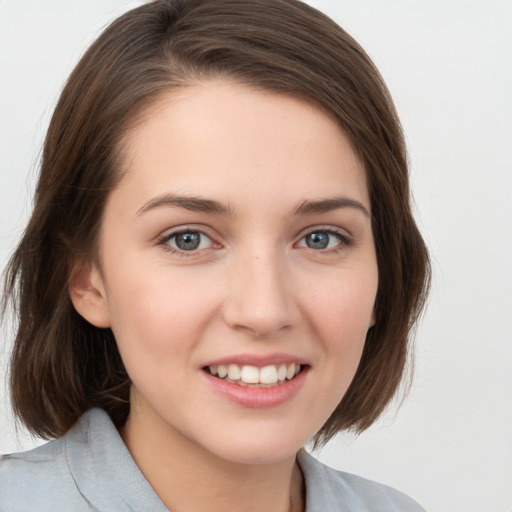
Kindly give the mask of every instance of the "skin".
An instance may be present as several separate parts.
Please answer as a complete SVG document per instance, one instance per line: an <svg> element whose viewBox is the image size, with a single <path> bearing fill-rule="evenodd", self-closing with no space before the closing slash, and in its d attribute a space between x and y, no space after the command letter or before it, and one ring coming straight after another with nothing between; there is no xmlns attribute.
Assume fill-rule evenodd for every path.
<svg viewBox="0 0 512 512"><path fill-rule="evenodd" d="M314 105L295 98L260 91L227 81L208 81L170 92L158 100L125 138L125 174L107 201L99 239L99 268L91 264L77 268L70 292L77 311L98 327L111 327L132 383L131 414L121 434L136 463L167 507L175 511L258 510L304 510L302 477L295 460L297 451L319 430L344 395L356 371L373 314L378 277L365 172L339 125ZM204 365L219 358L270 357L277 353L306 361L307 372L299 391L279 405L268 407L245 407L216 392L205 377ZM185 230L205 233L198 250L179 252L172 232ZM196 211L198 204L169 204L178 196L212 200L220 204L219 211ZM325 249L308 247L311 232L324 234L330 244ZM310 209L303 205L335 198L343 200Z"/></svg>

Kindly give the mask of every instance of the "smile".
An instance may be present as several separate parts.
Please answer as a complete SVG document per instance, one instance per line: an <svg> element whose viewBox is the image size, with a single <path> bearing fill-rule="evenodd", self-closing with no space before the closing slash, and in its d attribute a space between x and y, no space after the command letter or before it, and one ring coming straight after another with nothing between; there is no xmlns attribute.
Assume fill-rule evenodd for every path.
<svg viewBox="0 0 512 512"><path fill-rule="evenodd" d="M232 364L213 366L207 366L205 369L209 374L222 380L234 384L245 387L257 387L262 388L278 386L295 378L302 371L302 365L295 363L290 364L268 365L261 368L250 365L244 365Z"/></svg>

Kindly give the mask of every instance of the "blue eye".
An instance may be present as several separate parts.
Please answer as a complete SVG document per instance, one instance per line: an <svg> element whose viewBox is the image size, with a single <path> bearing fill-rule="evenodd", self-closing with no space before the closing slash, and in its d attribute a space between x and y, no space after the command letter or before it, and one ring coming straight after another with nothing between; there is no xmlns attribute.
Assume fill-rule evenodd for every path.
<svg viewBox="0 0 512 512"><path fill-rule="evenodd" d="M345 237L335 231L323 230L318 230L305 235L300 241L298 245L300 247L306 247L315 250L326 250L335 248L340 245L345 241Z"/></svg>
<svg viewBox="0 0 512 512"><path fill-rule="evenodd" d="M190 252L210 248L212 245L212 240L202 232L190 230L191 231L182 231L177 233L173 233L169 236L168 236L162 241L172 249L177 251Z"/></svg>

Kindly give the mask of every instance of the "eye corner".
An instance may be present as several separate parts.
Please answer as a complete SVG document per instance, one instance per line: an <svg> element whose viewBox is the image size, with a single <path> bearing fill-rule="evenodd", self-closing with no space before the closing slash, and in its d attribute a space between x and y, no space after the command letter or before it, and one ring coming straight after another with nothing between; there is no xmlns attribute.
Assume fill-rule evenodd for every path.
<svg viewBox="0 0 512 512"><path fill-rule="evenodd" d="M295 245L296 247L310 250L320 254L337 253L355 244L354 240L351 235L333 227L318 227L308 229L307 232L303 233Z"/></svg>
<svg viewBox="0 0 512 512"><path fill-rule="evenodd" d="M182 227L165 231L167 232L157 238L155 244L161 247L164 251L169 252L181 257L196 257L205 251L212 249L218 249L222 247L213 237L202 229L194 227Z"/></svg>

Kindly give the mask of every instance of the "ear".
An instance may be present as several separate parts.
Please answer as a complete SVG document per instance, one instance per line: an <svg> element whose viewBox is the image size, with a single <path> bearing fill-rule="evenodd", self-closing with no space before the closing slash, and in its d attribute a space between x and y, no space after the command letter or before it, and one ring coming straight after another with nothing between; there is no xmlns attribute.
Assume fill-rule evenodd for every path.
<svg viewBox="0 0 512 512"><path fill-rule="evenodd" d="M89 262L76 262L72 265L69 289L69 294L72 302L77 312L90 323L95 326L101 328L107 328L111 326L110 317L103 280L101 273L97 266Z"/></svg>

